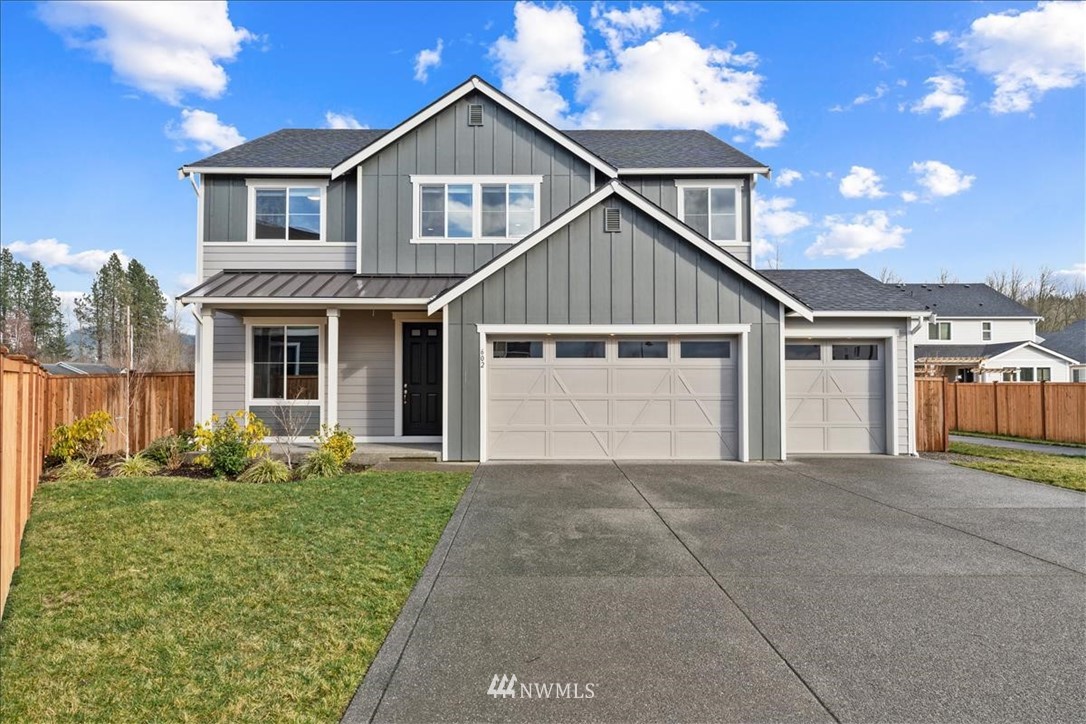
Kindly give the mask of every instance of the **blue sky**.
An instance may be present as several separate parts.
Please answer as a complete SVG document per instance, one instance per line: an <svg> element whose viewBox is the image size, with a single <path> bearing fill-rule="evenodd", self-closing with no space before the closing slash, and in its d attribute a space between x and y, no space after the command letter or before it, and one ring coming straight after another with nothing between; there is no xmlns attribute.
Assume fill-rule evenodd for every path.
<svg viewBox="0 0 1086 724"><path fill-rule="evenodd" d="M24 260L42 259L62 292L85 291L104 253L114 249L144 261L170 293L193 281L195 211L192 187L176 177L176 168L229 144L286 127L322 127L336 121L387 129L474 73L485 77L564 127L705 127L774 168L774 180L759 182L760 263L796 267L859 267L875 275L886 266L913 282L933 279L944 268L963 280L980 280L992 269L1052 267L1070 280L1085 274L1084 43L1086 6L1024 3L521 3L352 4L275 2L178 6L0 3L0 241Z"/></svg>

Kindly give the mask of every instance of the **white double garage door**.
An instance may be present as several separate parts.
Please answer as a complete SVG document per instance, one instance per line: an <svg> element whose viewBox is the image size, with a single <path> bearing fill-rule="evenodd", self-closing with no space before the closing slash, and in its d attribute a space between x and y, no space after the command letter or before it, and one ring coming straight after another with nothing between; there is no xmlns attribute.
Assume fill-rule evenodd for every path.
<svg viewBox="0 0 1086 724"><path fill-rule="evenodd" d="M739 458L738 338L626 337L540 337L496 338L486 344L488 359L486 403L487 458L496 460L527 459L733 459Z"/></svg>

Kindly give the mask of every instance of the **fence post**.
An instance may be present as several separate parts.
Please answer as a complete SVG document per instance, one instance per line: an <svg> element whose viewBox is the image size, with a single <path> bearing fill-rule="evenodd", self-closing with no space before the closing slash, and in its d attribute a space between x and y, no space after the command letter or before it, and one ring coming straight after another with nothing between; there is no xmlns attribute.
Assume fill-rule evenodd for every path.
<svg viewBox="0 0 1086 724"><path fill-rule="evenodd" d="M999 420L999 386L998 388L999 381L997 380L993 382L992 392L993 396L994 422L994 434L998 435L1001 434Z"/></svg>
<svg viewBox="0 0 1086 724"><path fill-rule="evenodd" d="M1046 412L1046 397L1047 391L1045 382L1043 379L1040 383L1040 405L1041 427L1041 437L1044 441L1048 439L1047 433Z"/></svg>

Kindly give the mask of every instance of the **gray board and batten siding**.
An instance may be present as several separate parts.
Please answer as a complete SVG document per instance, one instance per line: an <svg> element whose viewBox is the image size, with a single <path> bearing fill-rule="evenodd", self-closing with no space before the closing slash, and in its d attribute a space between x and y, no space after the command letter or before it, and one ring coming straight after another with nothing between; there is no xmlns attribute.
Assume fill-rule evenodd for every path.
<svg viewBox="0 0 1086 724"><path fill-rule="evenodd" d="M476 460L480 453L480 370L478 324L752 324L748 341L749 459L780 459L780 357L781 329L780 304L647 215L614 196L585 213L450 303L445 309L448 326L448 416L447 443L450 460ZM603 232L604 207L620 208L621 231L613 234Z"/></svg>

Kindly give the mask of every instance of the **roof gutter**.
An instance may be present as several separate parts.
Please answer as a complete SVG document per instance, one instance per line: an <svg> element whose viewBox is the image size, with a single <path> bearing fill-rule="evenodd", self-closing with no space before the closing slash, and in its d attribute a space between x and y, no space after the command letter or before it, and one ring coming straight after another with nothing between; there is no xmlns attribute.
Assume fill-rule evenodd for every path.
<svg viewBox="0 0 1086 724"><path fill-rule="evenodd" d="M714 176L727 175L750 175L759 174L764 176L768 179L772 176L770 167L759 167L637 167L617 168L619 176L626 175L710 175Z"/></svg>

